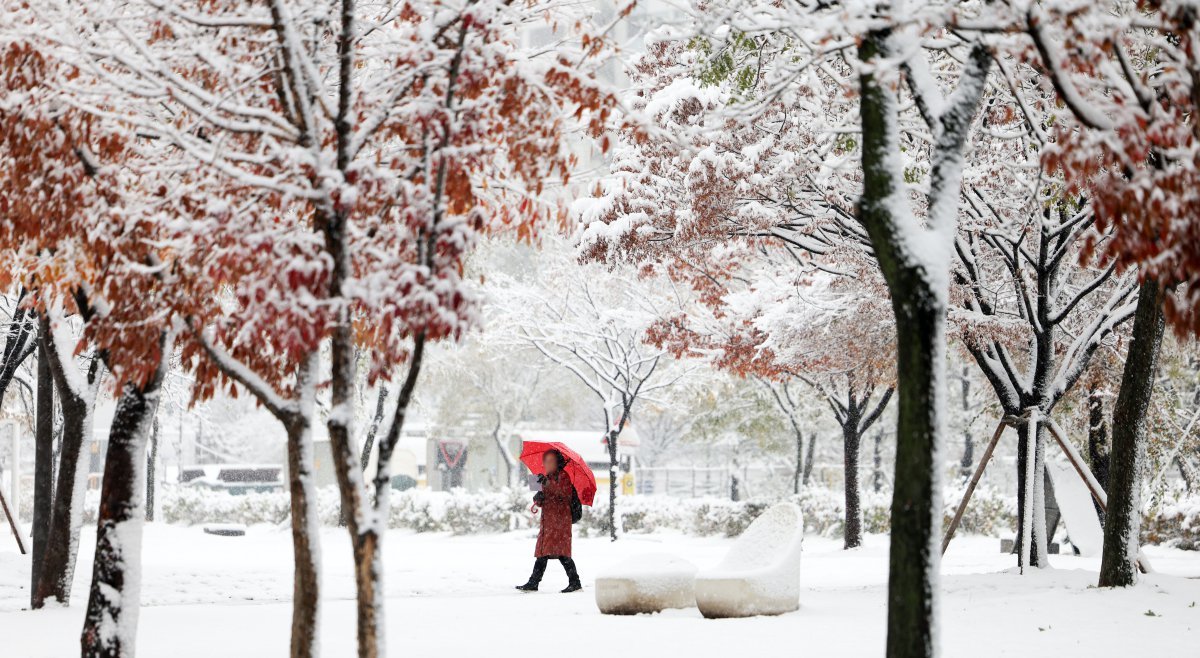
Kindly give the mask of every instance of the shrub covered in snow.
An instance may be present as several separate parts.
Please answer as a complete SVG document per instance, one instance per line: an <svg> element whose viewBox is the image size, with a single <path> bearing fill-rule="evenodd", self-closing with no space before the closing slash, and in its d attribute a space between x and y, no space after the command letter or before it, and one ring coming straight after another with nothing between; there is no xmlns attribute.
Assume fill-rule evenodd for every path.
<svg viewBox="0 0 1200 658"><path fill-rule="evenodd" d="M418 532L439 531L466 534L485 532L501 532L529 526L531 517L529 495L525 492L517 492L507 489L497 492L468 493L462 490L450 492L434 492L417 489L410 489L403 492L394 493L391 502L390 527L411 529Z"/></svg>
<svg viewBox="0 0 1200 658"><path fill-rule="evenodd" d="M451 532L457 534L504 531L530 526L529 497L526 492L505 491L481 493L468 493L464 491L444 492L411 489L392 493L389 525L393 528L410 529L419 532ZM159 518L167 523L189 525L212 523L283 524L289 520L290 504L288 492L256 493L237 495L197 487L163 486L158 495L161 505ZM317 505L319 520L326 526L337 525L339 517L339 498L336 488L328 487L317 490ZM89 491L85 500L85 521L94 523L99 492Z"/></svg>
<svg viewBox="0 0 1200 658"><path fill-rule="evenodd" d="M457 534L500 532L529 527L537 522L530 510L530 492L519 490L471 493L461 490L442 492L414 489L392 493L389 527L420 532L445 532ZM631 496L619 500L623 530L629 533L648 533L665 529L701 536L739 536L773 501L733 501L717 498L682 499L659 496ZM289 500L287 492L234 495L196 487L164 485L157 494L160 503L159 520L174 524L191 525L210 523L285 524L289 517ZM1200 550L1200 496L1174 492L1152 506L1143 523L1143 540L1148 543L1172 545L1185 550ZM967 534L997 535L1015 528L1016 498L983 485L976 490L958 531ZM838 538L843 530L844 499L840 491L814 487L787 499L801 506L807 532ZM864 530L869 533L889 532L891 493L866 490L861 497ZM598 498L594 507L587 508L577 528L581 534L595 536L607 534L607 499ZM318 490L317 501L320 523L329 527L338 524L339 500L335 487ZM945 494L944 519L948 523L963 492L960 485L950 487ZM99 501L98 491L88 491L85 498L85 522L94 524Z"/></svg>
<svg viewBox="0 0 1200 658"><path fill-rule="evenodd" d="M1147 543L1171 545L1184 550L1200 550L1200 496L1175 492L1168 495L1152 508L1151 512L1144 520L1142 531L1143 541Z"/></svg>
<svg viewBox="0 0 1200 658"><path fill-rule="evenodd" d="M623 531L633 533L644 533L666 528L703 536L738 536L772 501L753 501L737 502L714 498L684 499L641 496L621 499ZM811 488L799 494L785 498L801 506L807 532L827 536L840 536L843 531L844 517L844 499L841 492L820 488ZM986 487L977 489L960 528L965 533L996 534L1015 525L1015 500ZM860 499L865 530L870 533L887 533L890 528L890 492L864 491ZM597 507L585 511L582 528L588 534L607 534L607 501L597 500ZM947 523L962 493L951 491L947 496L945 512Z"/></svg>

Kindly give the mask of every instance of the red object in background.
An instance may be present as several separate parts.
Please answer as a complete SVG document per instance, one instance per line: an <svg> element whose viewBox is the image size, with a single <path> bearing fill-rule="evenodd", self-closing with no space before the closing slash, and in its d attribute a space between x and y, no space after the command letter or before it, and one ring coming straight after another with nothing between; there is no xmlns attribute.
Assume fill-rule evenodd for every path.
<svg viewBox="0 0 1200 658"><path fill-rule="evenodd" d="M597 489L594 473L582 458L577 453L558 442L540 442L528 441L523 444L520 460L535 474L540 475L545 474L542 462L544 454L548 451L557 449L568 461L564 468L571 480L582 504L588 506L592 506Z"/></svg>

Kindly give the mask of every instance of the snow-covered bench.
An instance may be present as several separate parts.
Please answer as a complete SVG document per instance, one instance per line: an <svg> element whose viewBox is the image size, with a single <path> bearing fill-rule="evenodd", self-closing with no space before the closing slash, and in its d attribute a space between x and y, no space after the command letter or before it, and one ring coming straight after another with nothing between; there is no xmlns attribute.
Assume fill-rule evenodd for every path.
<svg viewBox="0 0 1200 658"><path fill-rule="evenodd" d="M803 537L803 521L801 509L793 503L779 503L768 509L739 537L722 562L716 568L699 573L695 581L696 604L703 615L710 618L745 617L759 615L775 615L797 610L799 606L800 563Z"/></svg>
<svg viewBox="0 0 1200 658"><path fill-rule="evenodd" d="M686 560L669 554L647 554L633 557L602 573L595 581L595 591L596 603L603 614L627 615L659 612L665 609L694 607L695 603L694 583L697 567Z"/></svg>

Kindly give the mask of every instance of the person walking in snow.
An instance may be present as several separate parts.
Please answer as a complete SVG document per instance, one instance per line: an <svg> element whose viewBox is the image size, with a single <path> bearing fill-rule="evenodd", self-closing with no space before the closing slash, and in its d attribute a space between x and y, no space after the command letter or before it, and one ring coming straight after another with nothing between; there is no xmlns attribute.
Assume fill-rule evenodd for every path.
<svg viewBox="0 0 1200 658"><path fill-rule="evenodd" d="M515 588L525 592L537 591L550 559L557 559L562 565L569 579L569 585L561 592L568 593L582 589L579 575L572 557L572 506L577 494L569 476L565 471L566 459L559 450L549 450L543 456L544 475L537 477L543 488L534 497L535 505L541 508L541 523L535 550L535 564L528 582Z"/></svg>

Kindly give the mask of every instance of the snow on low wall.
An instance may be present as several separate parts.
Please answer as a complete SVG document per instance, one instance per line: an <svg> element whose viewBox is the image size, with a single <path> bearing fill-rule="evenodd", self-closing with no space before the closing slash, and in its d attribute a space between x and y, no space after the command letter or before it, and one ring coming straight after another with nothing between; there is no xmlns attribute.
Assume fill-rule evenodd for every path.
<svg viewBox="0 0 1200 658"><path fill-rule="evenodd" d="M536 522L530 512L530 495L527 490L478 493L411 490L393 493L390 526L421 532L448 532L458 534L498 532L529 527ZM647 533L663 528L701 536L739 536L773 501L735 502L717 498L676 498L661 496L632 496L619 498L624 532ZM174 524L191 525L208 523L281 524L288 522L289 502L287 493L234 495L206 489L174 485L162 487L157 495L160 505L158 520ZM1143 523L1143 540L1149 543L1165 543L1189 550L1200 550L1200 496L1177 495L1153 506ZM994 536L1015 529L1016 499L982 485L975 493L960 526L960 532ZM813 487L799 495L786 498L802 507L807 532L836 538L842 534L844 502L842 492ZM863 491L861 503L864 531L871 533L889 532L890 492ZM597 507L587 508L577 530L581 535L607 535L607 500L597 499ZM338 518L338 495L333 487L318 490L318 510L322 525L335 526ZM963 492L953 487L945 493L945 519L947 523ZM88 491L85 500L85 521L94 523L99 491Z"/></svg>

